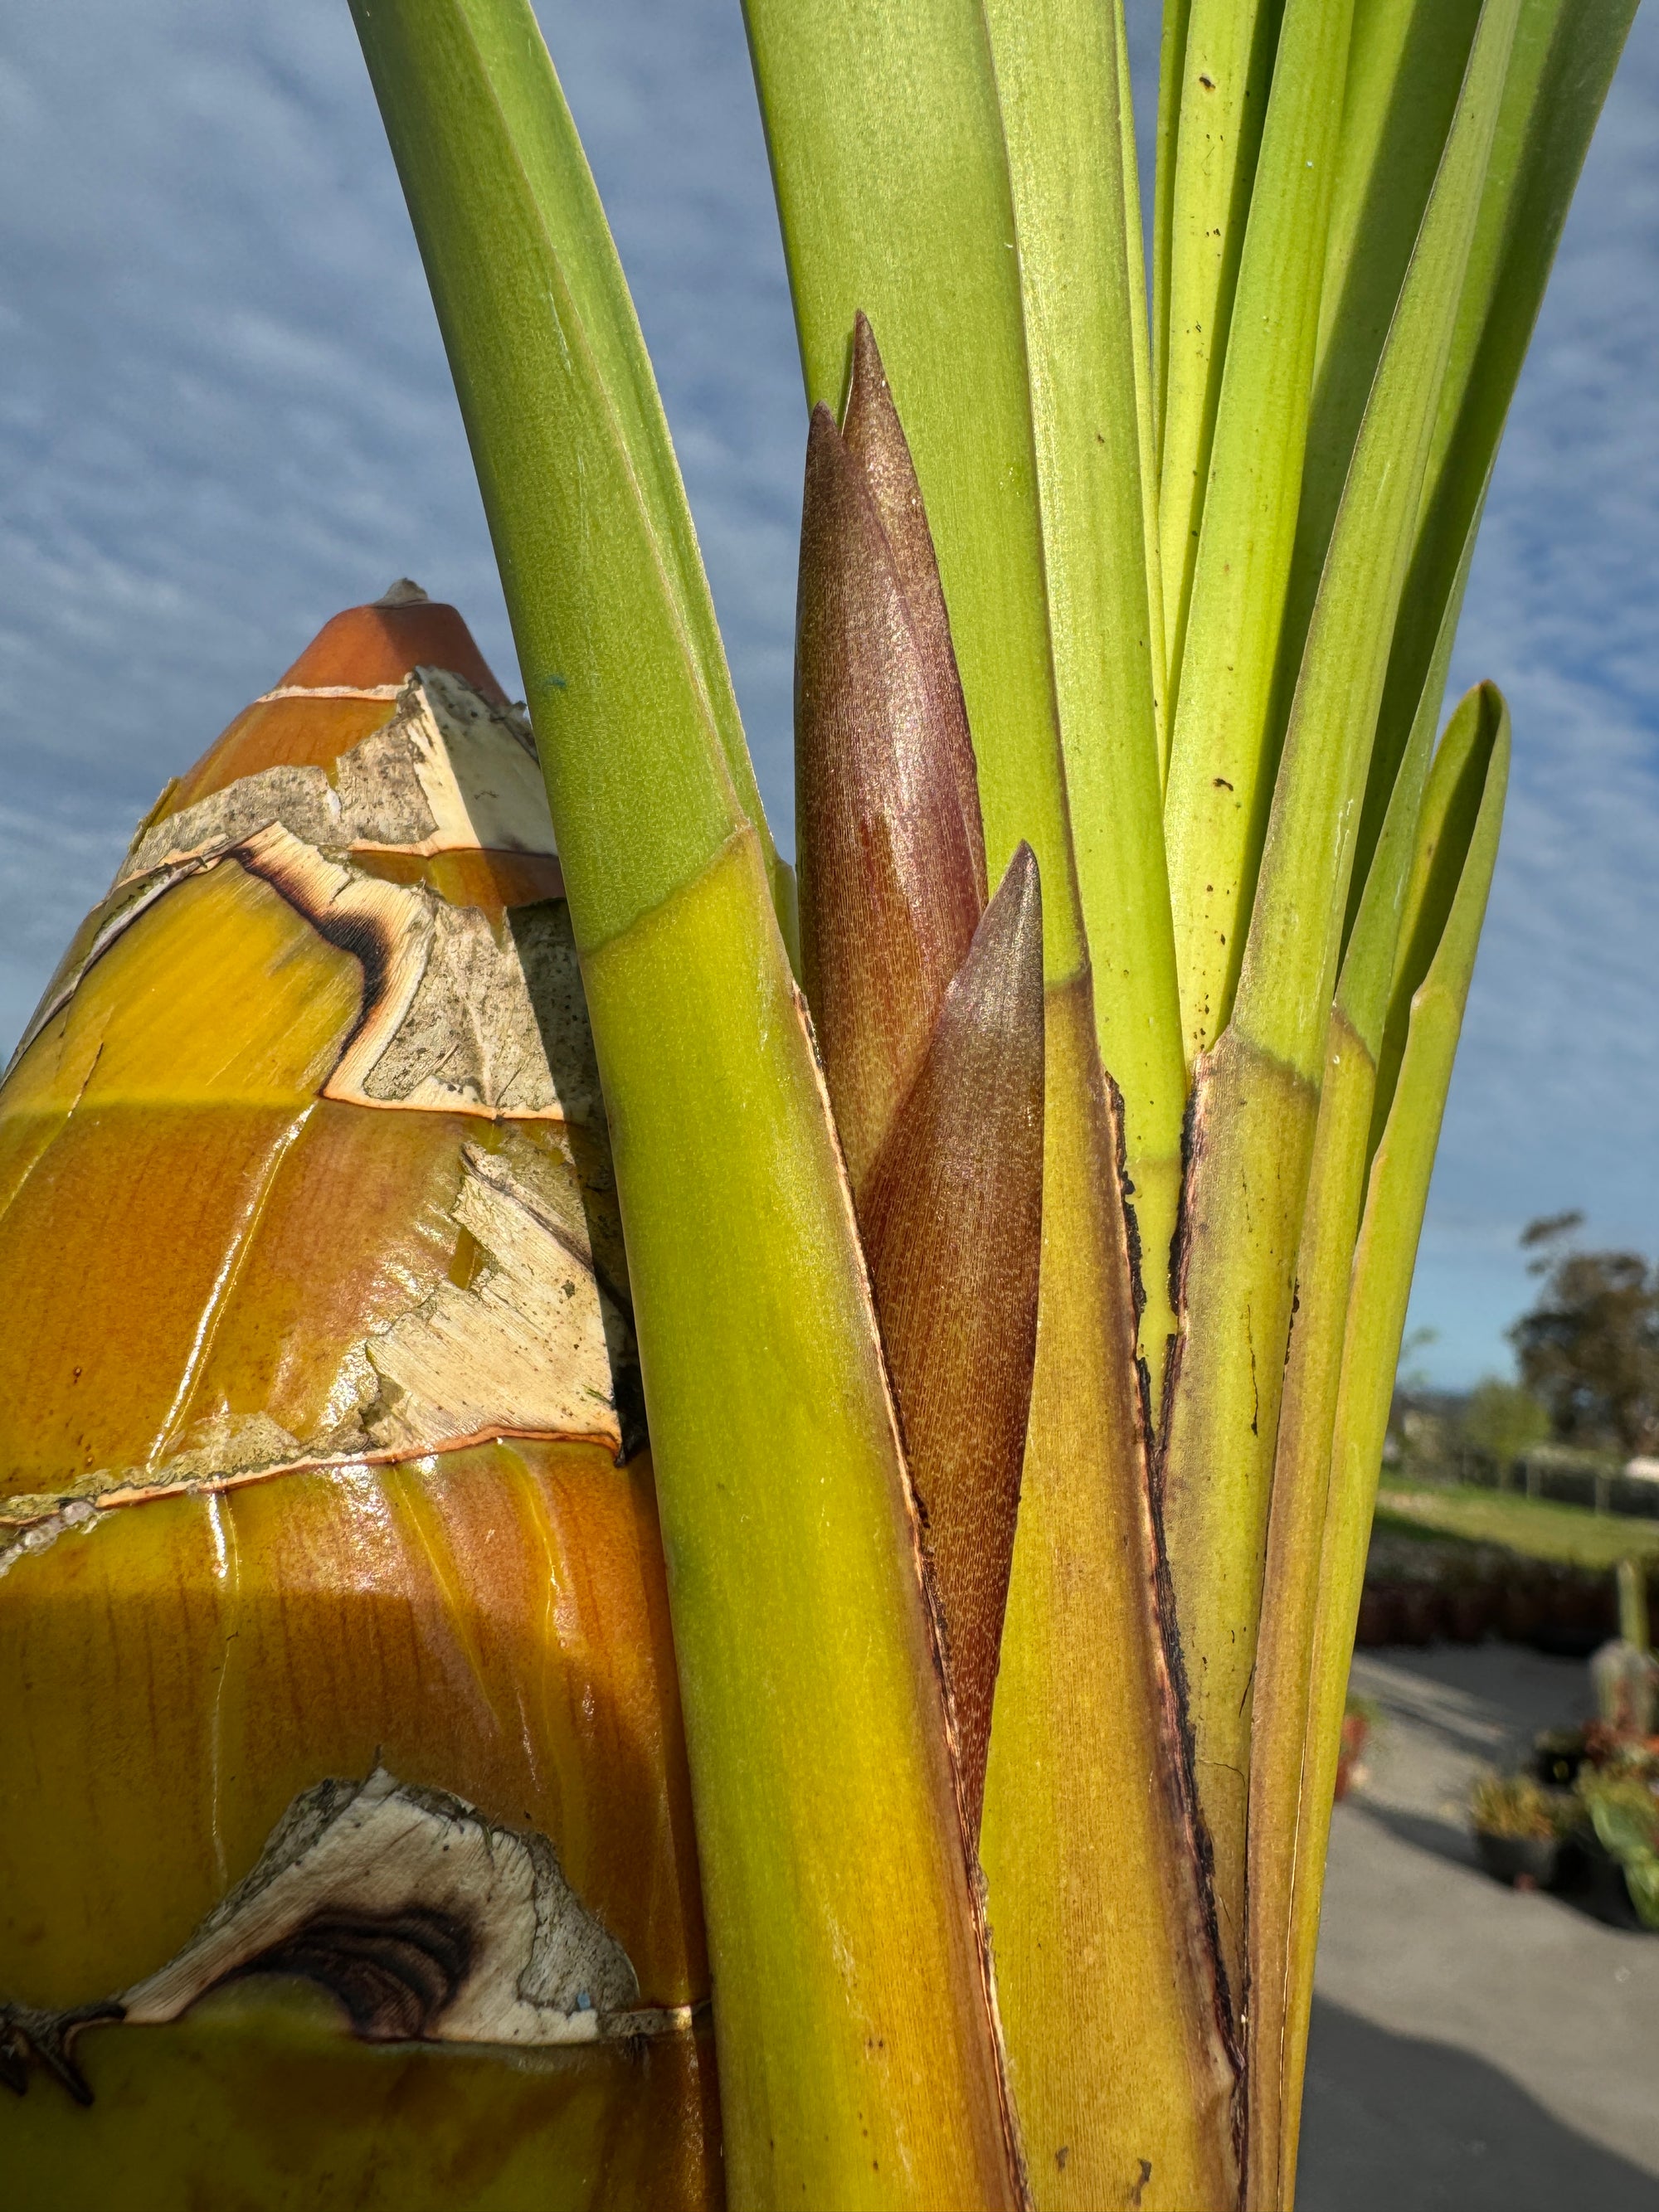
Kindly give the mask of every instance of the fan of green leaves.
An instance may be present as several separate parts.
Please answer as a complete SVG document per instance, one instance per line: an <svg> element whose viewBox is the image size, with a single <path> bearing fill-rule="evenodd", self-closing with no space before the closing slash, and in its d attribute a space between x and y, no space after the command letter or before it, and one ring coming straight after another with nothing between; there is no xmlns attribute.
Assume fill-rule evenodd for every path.
<svg viewBox="0 0 1659 2212"><path fill-rule="evenodd" d="M768 833L662 410L604 216L528 0L352 0L459 386L546 771L611 1117L665 1533L711 1942L728 2184L734 2205L1275 2207L1290 2202L1325 1833L1370 1505L1423 1205L1498 840L1510 737L1500 695L1480 686L1436 736L1458 611L1499 436L1569 201L1635 0L1166 0L1147 278L1123 18L1114 0L746 0L810 403L842 412L860 314L872 326L931 526L975 760L990 883L1028 845L1041 874L1046 1066L1040 1304L1022 1487L975 1868L963 1840L900 1436L836 1137L792 974L793 892Z"/></svg>

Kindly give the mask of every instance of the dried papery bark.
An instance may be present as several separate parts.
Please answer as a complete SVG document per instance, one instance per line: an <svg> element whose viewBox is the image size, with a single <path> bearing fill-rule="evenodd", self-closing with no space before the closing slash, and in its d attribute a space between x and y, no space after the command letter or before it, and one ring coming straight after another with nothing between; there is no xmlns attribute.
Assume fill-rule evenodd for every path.
<svg viewBox="0 0 1659 2212"><path fill-rule="evenodd" d="M68 2202L111 2159L152 2175L155 2203L180 2201L295 2172L292 2113L310 2115L302 2171L399 2179L395 2202L515 2208L568 2166L594 2172L606 2203L708 2208L721 2192L702 1930L678 1693L608 1135L559 860L534 749L455 613L404 587L341 617L152 810L102 903L76 935L0 1087L0 1282L28 1286L0 1353L0 2083L30 2093L4 2116L20 2189ZM392 2148L380 2100L392 2065L410 2112ZM300 2016L273 1988L298 1977L314 1994Z"/></svg>
<svg viewBox="0 0 1659 2212"><path fill-rule="evenodd" d="M971 775L959 690L946 692L938 672L949 647L919 585L908 586L868 473L825 407L817 408L809 431L798 607L796 680L798 862L803 975L855 1201L920 1067L948 987L965 956L985 902L983 850ZM906 559L913 567L927 527L919 510L907 518ZM884 441L883 466L890 468L894 449Z"/></svg>
<svg viewBox="0 0 1659 2212"><path fill-rule="evenodd" d="M1036 1342L1042 1223L1044 1035L1041 895L1036 857L1021 845L950 988L924 1064L869 1176L860 1212L865 1243L942 1617L957 1733L961 1786L969 1837L978 1838L999 1652L1012 1553Z"/></svg>
<svg viewBox="0 0 1659 2212"><path fill-rule="evenodd" d="M50 2052L79 2103L93 2102L73 2058L74 2040L94 2021L155 2026L180 2020L203 1996L236 1980L276 1973L313 1982L337 2001L358 2037L371 2042L428 2041L551 2047L671 2033L691 2025L691 2008L641 2008L637 1973L623 1947L574 1893L545 1836L488 1821L453 1793L408 1786L379 1766L362 1782L330 1778L301 1793L283 1814L252 1869L162 1967L104 2002L60 2014L0 2007L0 2029L15 2051Z"/></svg>

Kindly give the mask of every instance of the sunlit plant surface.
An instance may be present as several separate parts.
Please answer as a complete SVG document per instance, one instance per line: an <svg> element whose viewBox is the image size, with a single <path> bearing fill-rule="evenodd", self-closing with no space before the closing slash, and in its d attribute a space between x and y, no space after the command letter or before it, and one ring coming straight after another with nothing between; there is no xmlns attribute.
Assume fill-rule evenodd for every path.
<svg viewBox="0 0 1659 2212"><path fill-rule="evenodd" d="M196 1193L206 1273L162 1239L156 1321L134 1321L119 1236L76 1260L61 1320L23 1331L1 1626L33 1669L7 1720L33 1835L7 1879L21 1907L0 2057L42 2206L142 2141L167 2203L207 2161L258 2206L319 2202L319 2160L362 2203L1232 2209L1291 2203L1323 1858L1370 1511L1419 1224L1502 818L1510 721L1491 684L1441 717L1448 659L1502 423L1632 0L1169 0L1146 270L1122 17L1107 0L746 0L811 406L797 636L798 881L769 834L657 390L599 203L527 0L352 0L443 329L498 555L542 769L457 619L405 586L338 620L149 817L7 1077L0 1262L21 1283L80 1189ZM171 1694L126 1719L137 1650ZM91 1932L66 1933L101 1856L110 1862ZM329 1991L359 2040L289 1991Z"/></svg>

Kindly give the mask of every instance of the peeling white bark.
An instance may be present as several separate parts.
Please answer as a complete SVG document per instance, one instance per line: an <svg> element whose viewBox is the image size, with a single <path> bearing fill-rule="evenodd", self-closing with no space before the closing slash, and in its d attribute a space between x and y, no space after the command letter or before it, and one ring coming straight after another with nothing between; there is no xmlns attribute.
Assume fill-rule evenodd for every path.
<svg viewBox="0 0 1659 2212"><path fill-rule="evenodd" d="M420 1453L447 1437L495 1422L520 1431L599 1435L619 1452L623 1441L614 1400L613 1358L627 1344L627 1320L598 1284L584 1227L562 1217L550 1177L543 1175L541 1192L519 1178L532 1169L534 1155L522 1155L515 1164L469 1146L454 1218L477 1239L489 1263L466 1289L447 1285L367 1347L374 1368L387 1386L385 1409L369 1419L368 1433L376 1445Z"/></svg>
<svg viewBox="0 0 1659 2212"><path fill-rule="evenodd" d="M442 671L423 670L404 687L396 720L337 762L334 783L321 768L276 768L249 777L141 833L118 875L106 920L29 1025L18 1055L68 1002L88 970L159 897L187 877L231 863L263 877L330 939L353 951L365 965L364 1014L323 1095L367 1105L588 1123L599 1114L599 1085L567 908L555 898L515 908L499 934L480 908L452 905L425 887L393 884L352 863L353 851L418 854L477 848L553 856L551 824L538 768L523 725Z"/></svg>
<svg viewBox="0 0 1659 2212"><path fill-rule="evenodd" d="M251 1873L224 1899L174 1958L117 1998L131 2024L176 2021L208 1990L252 1972L307 1972L331 1988L350 1987L355 2026L372 2038L538 2045L591 2041L607 2034L650 2033L659 2014L638 2026L639 1982L625 1951L570 1889L546 1836L491 1824L458 1796L404 1784L381 1768L362 1781L325 1781L293 1801Z"/></svg>
<svg viewBox="0 0 1659 2212"><path fill-rule="evenodd" d="M294 1799L271 1834L258 1863L163 1966L106 2001L58 2014L0 2002L0 2079L21 2091L32 2058L46 2064L82 2102L91 2099L72 2055L76 2031L96 2021L157 2026L179 2020L204 1995L230 1982L263 1974L308 1979L336 1996L356 2034L366 2039L537 2048L657 2037L690 2030L695 2008L641 2007L637 1974L623 1948L572 1890L547 1836L491 1822L457 1796L403 1784L378 1768L365 1781L326 1780Z"/></svg>
<svg viewBox="0 0 1659 2212"><path fill-rule="evenodd" d="M593 1440L619 1456L643 1440L619 1237L594 1265L582 1175L568 1146L515 1135L518 1123L565 1125L603 1139L603 1103L567 905L554 896L512 908L497 926L482 908L452 904L424 884L400 885L359 865L353 854L481 848L552 856L552 830L533 750L520 716L493 708L457 677L424 668L401 688L393 720L333 767L265 770L140 832L103 912L18 1048L20 1055L67 1003L104 953L171 889L217 867L240 867L267 884L329 941L359 960L364 980L362 1014L320 1095L366 1109L466 1114L495 1127L489 1144L465 1146L453 1218L480 1247L485 1261L465 1286L446 1283L341 1357L340 1385L319 1431L296 1437L263 1413L198 1425L166 1463L77 1473L58 1488L0 1505L0 1569L111 1506L182 1488L216 1489L302 1467L427 1452L498 1435Z"/></svg>
<svg viewBox="0 0 1659 2212"><path fill-rule="evenodd" d="M556 850L545 790L527 725L519 709L495 708L461 678L439 669L418 669L395 696L396 711L385 726L341 757L332 769L278 766L261 771L141 830L118 872L116 887L232 844L274 822L320 851L399 852L422 855L474 848L553 856Z"/></svg>
<svg viewBox="0 0 1659 2212"><path fill-rule="evenodd" d="M485 1111L498 1117L588 1121L598 1112L599 1091L568 910L561 900L519 908L510 915L504 945L478 908L452 907L420 890L403 895L425 903L430 914L427 930L410 924L411 942L419 935L422 969L412 997L370 1039L367 1026L331 1077L325 1095L366 1103L442 1111Z"/></svg>

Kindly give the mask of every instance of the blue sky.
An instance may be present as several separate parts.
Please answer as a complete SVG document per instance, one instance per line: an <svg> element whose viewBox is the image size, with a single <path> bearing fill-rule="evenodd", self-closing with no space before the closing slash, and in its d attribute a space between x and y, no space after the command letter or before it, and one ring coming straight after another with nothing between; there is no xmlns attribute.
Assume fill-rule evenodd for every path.
<svg viewBox="0 0 1659 2212"><path fill-rule="evenodd" d="M506 678L514 672L498 590L435 327L343 0L11 0L0 20L0 1036L16 1034L76 919L102 890L137 816L245 701L265 688L325 617L406 572L461 605ZM1659 1252L1659 16L1641 16L1590 159L1503 453L1458 650L1455 683L1496 676L1516 709L1516 769L1502 857L1425 1230L1412 1323L1438 1334L1417 1362L1450 1385L1507 1364L1501 1331L1528 1295L1515 1237L1532 1214L1582 1206L1595 1237ZM789 663L803 419L790 314L736 0L541 0L540 12L605 198L662 383L714 586L763 790L781 838L790 830ZM1156 6L1131 0L1138 63L1156 44Z"/></svg>

